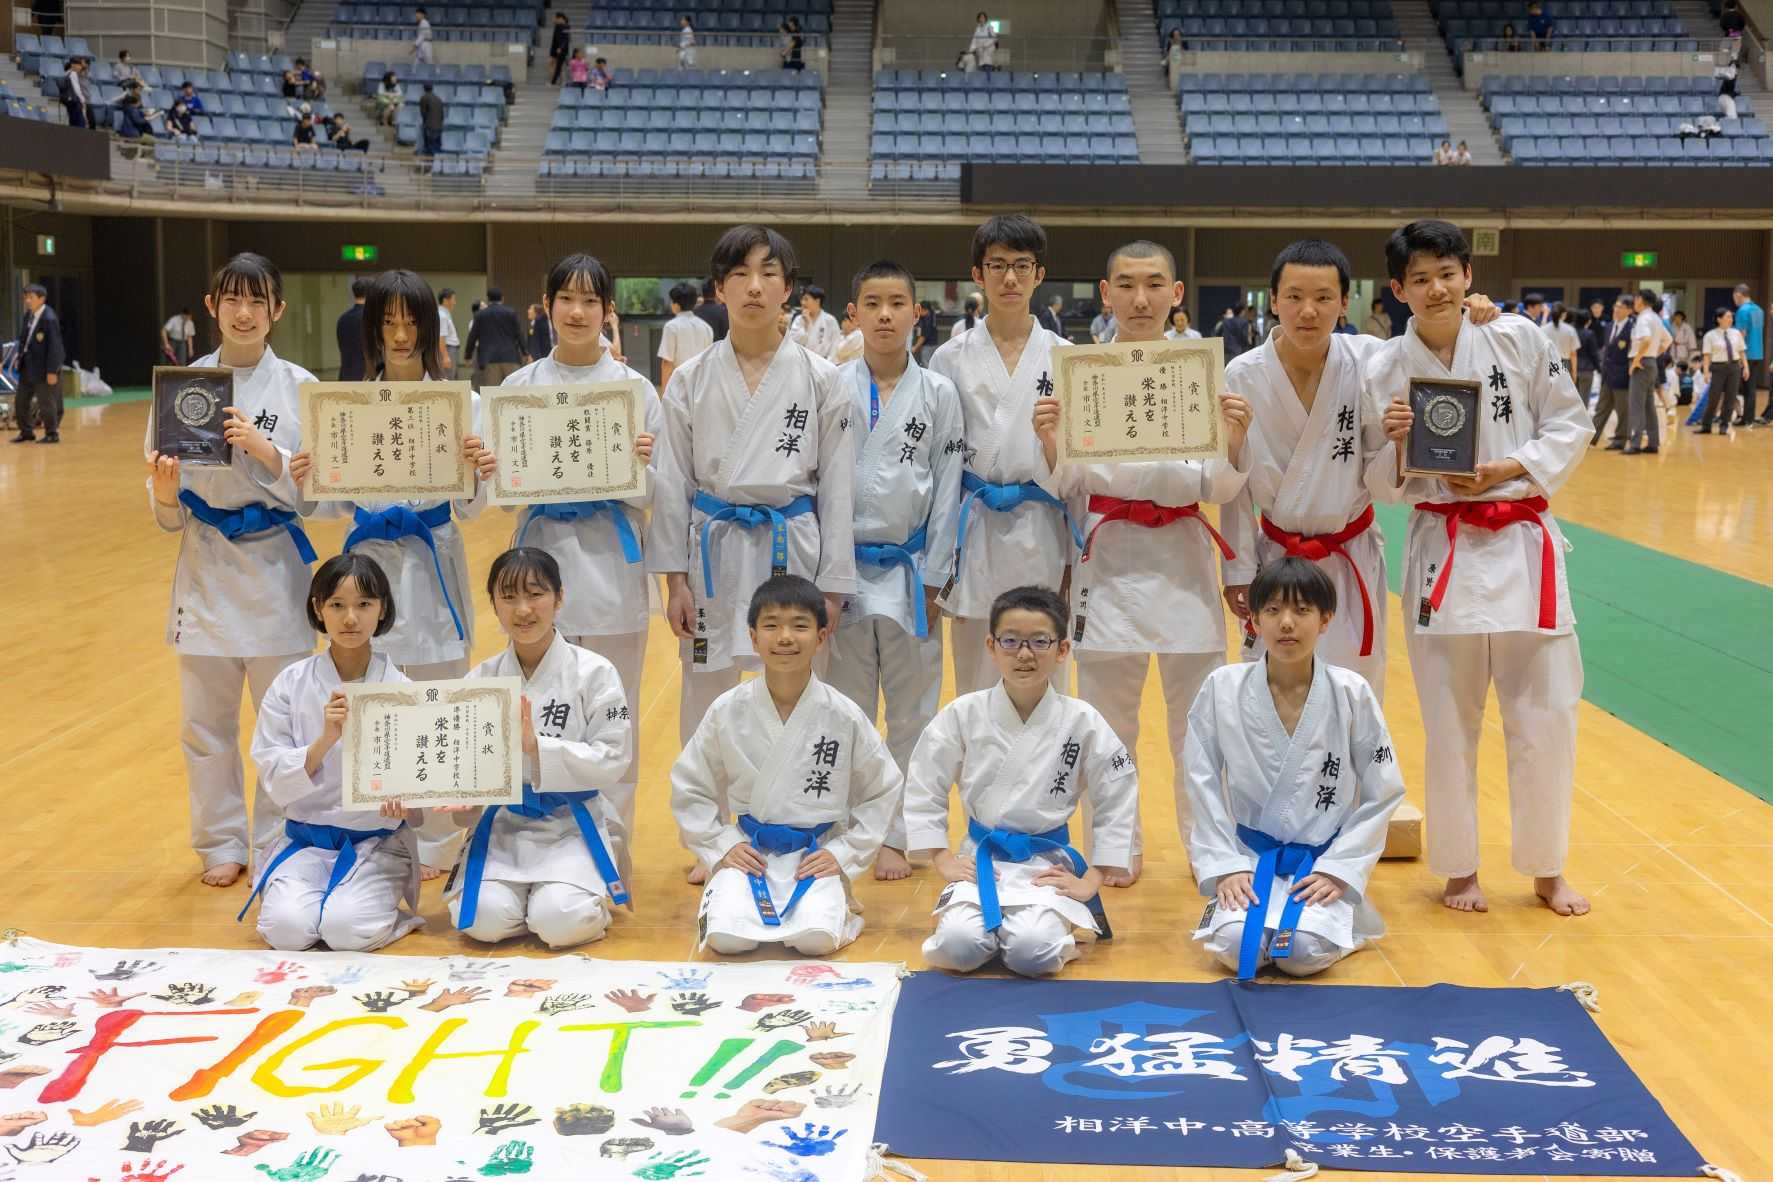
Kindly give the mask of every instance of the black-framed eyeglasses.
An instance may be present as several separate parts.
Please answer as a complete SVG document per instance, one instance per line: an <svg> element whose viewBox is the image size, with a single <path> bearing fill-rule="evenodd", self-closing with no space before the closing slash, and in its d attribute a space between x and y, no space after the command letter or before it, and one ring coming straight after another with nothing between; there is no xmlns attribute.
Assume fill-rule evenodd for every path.
<svg viewBox="0 0 1773 1182"><path fill-rule="evenodd" d="M1008 263L998 260L985 261L981 266L982 271L999 279L1007 272L1013 272L1018 279L1027 279L1033 275L1039 264L1030 260L1023 259Z"/></svg>
<svg viewBox="0 0 1773 1182"><path fill-rule="evenodd" d="M998 647L1012 653L1025 648L1036 654L1044 654L1060 643L1060 638L1049 635L1042 635L1031 637L1003 636L993 635L992 639Z"/></svg>

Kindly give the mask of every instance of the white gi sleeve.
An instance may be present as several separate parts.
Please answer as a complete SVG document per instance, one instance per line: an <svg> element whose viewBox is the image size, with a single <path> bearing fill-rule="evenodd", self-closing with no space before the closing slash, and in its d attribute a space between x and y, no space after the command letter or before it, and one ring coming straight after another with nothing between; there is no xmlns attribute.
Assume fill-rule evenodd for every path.
<svg viewBox="0 0 1773 1182"><path fill-rule="evenodd" d="M722 713L717 705L707 713L673 765L670 775L672 810L685 845L710 867L717 865L730 849L747 839L736 824L726 822L720 811L719 790L729 779L720 754L724 740L721 734Z"/></svg>
<svg viewBox="0 0 1773 1182"><path fill-rule="evenodd" d="M818 478L816 497L820 544L819 565L815 583L826 594L853 595L858 590L854 548L854 525L855 433L851 428L852 402L836 370L822 366L813 376L820 423Z"/></svg>
<svg viewBox="0 0 1773 1182"><path fill-rule="evenodd" d="M322 787L308 773L305 766L310 744L299 740L294 731L295 720L292 693L307 665L304 661L292 664L279 673L267 690L258 710L251 745L251 756L258 772L260 782L271 799L285 810Z"/></svg>
<svg viewBox="0 0 1773 1182"><path fill-rule="evenodd" d="M1222 581L1227 586L1249 585L1257 572L1256 510L1251 492L1246 484L1233 497L1222 504L1220 520L1220 532L1236 556L1230 560L1222 560ZM1251 444L1246 440L1246 455Z"/></svg>
<svg viewBox="0 0 1773 1182"><path fill-rule="evenodd" d="M908 850L944 850L948 848L948 805L950 789L963 771L966 744L960 732L959 713L952 704L939 712L923 732L913 752L905 782L904 808Z"/></svg>
<svg viewBox="0 0 1773 1182"><path fill-rule="evenodd" d="M1384 851L1390 817L1406 794L1389 731L1373 690L1364 681L1357 684L1351 705L1356 715L1349 756L1357 775L1359 798L1329 848L1315 863L1313 871L1334 877L1348 886L1346 897L1356 903L1364 896L1372 869Z"/></svg>
<svg viewBox="0 0 1773 1182"><path fill-rule="evenodd" d="M1536 426L1534 437L1510 454L1546 496L1556 495L1584 457L1594 430L1590 416L1572 381L1562 374L1562 363L1543 334L1534 334L1535 338L1522 361L1528 372L1526 400ZM1551 373L1555 363L1559 372Z"/></svg>
<svg viewBox="0 0 1773 1182"><path fill-rule="evenodd" d="M612 666L602 665L595 667L575 698L585 720L585 739L575 740L537 735L539 783L533 786L537 792L566 792L600 790L622 782L632 761L632 721L619 677ZM567 643L561 637L554 643Z"/></svg>
<svg viewBox="0 0 1773 1182"><path fill-rule="evenodd" d="M1190 710L1183 758L1188 790L1195 806L1190 853L1192 868L1202 896L1212 896L1216 891L1219 879L1228 874L1254 871L1256 860L1236 836L1236 822L1229 808L1224 782L1224 763L1218 741L1217 697L1211 676Z"/></svg>
<svg viewBox="0 0 1773 1182"><path fill-rule="evenodd" d="M964 416L952 382L926 370L925 381L947 388L948 397L937 399L938 413L933 416L931 449L933 477L932 501L926 535L925 557L922 566L926 586L941 588L952 574L962 491L962 475L965 466L964 443Z"/></svg>
<svg viewBox="0 0 1773 1182"><path fill-rule="evenodd" d="M903 778L874 726L858 724L855 729L851 747L851 803L849 819L838 836L822 846L833 854L846 876L853 881L868 870L885 839L890 823L902 804Z"/></svg>
<svg viewBox="0 0 1773 1182"><path fill-rule="evenodd" d="M1084 774L1092 805L1092 861L1094 865L1123 869L1130 868L1135 834L1139 822L1138 779L1134 762L1105 719L1092 710L1090 744L1084 760Z"/></svg>
<svg viewBox="0 0 1773 1182"><path fill-rule="evenodd" d="M673 372L663 401L661 434L656 438L652 463L653 497L646 541L647 569L654 573L688 573L690 509L696 488L693 467L693 432L684 371Z"/></svg>

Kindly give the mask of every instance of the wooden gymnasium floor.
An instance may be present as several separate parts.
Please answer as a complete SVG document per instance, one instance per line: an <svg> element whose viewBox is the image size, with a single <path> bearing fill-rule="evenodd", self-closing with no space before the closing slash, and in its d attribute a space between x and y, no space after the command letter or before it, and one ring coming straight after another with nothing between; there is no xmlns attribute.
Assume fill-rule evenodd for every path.
<svg viewBox="0 0 1773 1182"><path fill-rule="evenodd" d="M0 616L13 622L0 662L0 779L8 787L0 824L0 927L81 946L255 946L252 925L233 922L246 888L205 889L187 845L175 661L162 636L176 541L154 528L146 505L140 447L147 406L139 402L71 410L60 447L0 445ZM1492 704L1481 754L1489 914L1460 917L1436 905L1436 882L1420 862L1384 863L1374 890L1392 934L1323 976L1330 983L1551 987L1581 978L1599 986L1601 1026L1706 1157L1749 1175L1765 1167L1765 1059L1773 1053L1773 905L1764 889L1773 846L1773 807L1584 702L1570 876L1595 902L1590 917L1560 920L1534 903L1529 884L1508 870L1501 733ZM1592 453L1556 506L1563 517L1768 585L1773 578L1773 431L1742 433L1729 442L1682 433L1655 459ZM1110 900L1119 937L1067 969L1068 976L1179 981L1221 976L1185 939L1201 904L1183 869L1169 789L1171 771L1152 677L1141 744L1149 856L1144 881ZM667 770L677 751L675 643L655 617L640 719L642 751L636 914L619 918L597 956L678 960L690 951L697 894L681 880L686 862L668 812ZM937 882L927 870L900 884L860 883L869 926L846 958L919 965ZM1421 803L1422 730L1394 603L1391 628L1390 719L1414 802ZM398 943L392 954L487 953L455 936L433 883L423 897L429 928ZM1075 1167L919 1162L934 1179L1020 1180L1076 1178ZM511 531L506 513L492 510L465 529L478 580ZM1729 646L1767 646L1766 617L1716 620ZM1717 684L1713 700L1684 703L1684 709L1765 713L1770 705ZM1101 1168L1091 1178L1250 1177L1247 1172ZM502 643L491 609L478 598L476 660ZM337 551L343 527L325 522L312 531L321 554ZM1705 602L1650 604L1653 612L1705 612ZM500 947L499 955L544 955L534 942Z"/></svg>

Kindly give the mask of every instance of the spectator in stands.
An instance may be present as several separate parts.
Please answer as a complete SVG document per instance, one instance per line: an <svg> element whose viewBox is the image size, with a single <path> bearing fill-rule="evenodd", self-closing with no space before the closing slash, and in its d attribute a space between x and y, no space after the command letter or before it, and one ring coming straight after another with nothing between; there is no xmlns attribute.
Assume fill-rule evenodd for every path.
<svg viewBox="0 0 1773 1182"><path fill-rule="evenodd" d="M1450 140L1443 140L1434 152L1433 163L1438 166L1451 166L1454 162L1455 153Z"/></svg>
<svg viewBox="0 0 1773 1182"><path fill-rule="evenodd" d="M937 344L938 333L935 308L930 301L918 301L918 317L914 329L912 344L914 354L919 364L927 368L928 358L932 356Z"/></svg>
<svg viewBox="0 0 1773 1182"><path fill-rule="evenodd" d="M184 103L188 111L194 115L206 114L206 110L202 99L195 90L194 83L188 80L181 83L176 99Z"/></svg>
<svg viewBox="0 0 1773 1182"><path fill-rule="evenodd" d="M68 126L77 128L88 128L93 126L88 92L85 82L87 63L83 58L69 58L66 63L64 74L58 85L58 93L68 117Z"/></svg>
<svg viewBox="0 0 1773 1182"><path fill-rule="evenodd" d="M1734 325L1741 333L1745 342L1745 353L1749 363L1750 377L1743 385L1743 409L1735 425L1748 427L1755 419L1757 391L1767 386L1767 363L1764 350L1765 316L1763 309L1753 301L1748 284L1738 284L1731 295L1735 306ZM1768 413L1773 416L1773 399L1769 399Z"/></svg>
<svg viewBox="0 0 1773 1182"><path fill-rule="evenodd" d="M1061 314L1064 306L1064 297L1059 294L1055 294L1050 297L1047 305L1039 311L1037 318L1041 326L1057 335L1063 337L1063 323Z"/></svg>
<svg viewBox="0 0 1773 1182"><path fill-rule="evenodd" d="M535 358L548 356L553 350L553 337L551 324L544 304L536 303L530 305L527 311L527 332L526 361Z"/></svg>
<svg viewBox="0 0 1773 1182"><path fill-rule="evenodd" d="M1544 10L1543 4L1536 1L1527 5L1528 27L1535 50L1542 51L1550 49L1555 26L1555 22Z"/></svg>
<svg viewBox="0 0 1773 1182"><path fill-rule="evenodd" d="M160 335L162 354L168 364L176 366L188 365L194 353L196 327L190 309L185 307L163 324Z"/></svg>
<svg viewBox="0 0 1773 1182"><path fill-rule="evenodd" d="M1723 31L1729 38L1741 38L1746 26L1746 20L1741 10L1738 0L1725 0L1718 18Z"/></svg>
<svg viewBox="0 0 1773 1182"><path fill-rule="evenodd" d="M680 16L677 59L679 68L685 69L694 68L696 61L696 32L691 18L688 14Z"/></svg>
<svg viewBox="0 0 1773 1182"><path fill-rule="evenodd" d="M1182 68L1184 53L1187 47L1180 27L1171 27L1165 47L1165 55L1168 73L1174 87Z"/></svg>
<svg viewBox="0 0 1773 1182"><path fill-rule="evenodd" d="M1393 333L1393 326L1382 299L1374 299L1371 304L1370 313L1363 326L1363 334L1375 336L1380 339L1389 339Z"/></svg>
<svg viewBox="0 0 1773 1182"><path fill-rule="evenodd" d="M515 311L502 302L502 290L489 287L486 302L474 316L463 350L463 361L476 364L475 384L479 389L498 385L527 361L523 345L524 328Z"/></svg>
<svg viewBox="0 0 1773 1182"><path fill-rule="evenodd" d="M12 443L35 442L35 426L40 422L45 430L44 443L59 443L59 424L64 413L60 377L66 356L59 320L54 310L47 305L47 288L33 282L23 288L24 316L14 355L17 360L17 388L15 416L19 430Z"/></svg>
<svg viewBox="0 0 1773 1182"><path fill-rule="evenodd" d="M391 70L385 72L374 95L375 111L378 123L384 126L393 127L396 122L404 100L403 90L395 72Z"/></svg>
<svg viewBox="0 0 1773 1182"><path fill-rule="evenodd" d="M591 87L600 91L607 91L613 82L613 75L605 58L598 56L589 76L589 80Z"/></svg>
<svg viewBox="0 0 1773 1182"><path fill-rule="evenodd" d="M704 280L701 289L701 298L694 309L695 315L707 323L712 332L714 342L726 338L729 327L728 311L719 298L717 284L710 278Z"/></svg>
<svg viewBox="0 0 1773 1182"><path fill-rule="evenodd" d="M1501 35L1501 49L1506 52L1519 52L1523 47L1514 25L1510 23L1504 23Z"/></svg>
<svg viewBox="0 0 1773 1182"><path fill-rule="evenodd" d="M963 306L963 314L951 325L950 334L951 339L964 331L969 331L975 326L982 308L982 298L977 292L966 296Z"/></svg>
<svg viewBox="0 0 1773 1182"><path fill-rule="evenodd" d="M1738 68L1736 60L1732 59L1724 65L1714 69L1714 74L1719 80L1718 102L1720 113L1724 119L1738 119L1737 102L1738 92L1737 88Z"/></svg>
<svg viewBox="0 0 1773 1182"><path fill-rule="evenodd" d="M559 85L562 73L572 52L570 20L565 12L555 11L549 54L551 66L550 85Z"/></svg>
<svg viewBox="0 0 1773 1182"><path fill-rule="evenodd" d="M328 117L325 121L327 138L334 147L343 150L355 150L365 153L369 151L370 143L368 139L352 139L352 129L345 115L341 112Z"/></svg>
<svg viewBox="0 0 1773 1182"><path fill-rule="evenodd" d="M326 86L324 78L314 69L306 58L297 57L294 63L301 87L302 97L307 100L316 101L325 98Z"/></svg>
<svg viewBox="0 0 1773 1182"><path fill-rule="evenodd" d="M590 65L584 58L582 48L574 48L567 64L568 80L582 92L587 89L590 79Z"/></svg>
<svg viewBox="0 0 1773 1182"><path fill-rule="evenodd" d="M673 318L663 326L657 353L660 363L659 387L666 387L673 372L713 344L714 338L711 326L696 314L698 291L696 286L687 282L679 282L670 289L669 297Z"/></svg>
<svg viewBox="0 0 1773 1182"><path fill-rule="evenodd" d="M1185 305L1177 304L1171 311L1169 319L1170 323L1166 333L1166 339L1201 339L1202 334L1191 326L1189 314Z"/></svg>
<svg viewBox="0 0 1773 1182"><path fill-rule="evenodd" d="M1706 407L1698 434L1713 434L1715 420L1718 435L1729 436L1737 393L1750 379L1750 365L1746 355L1746 343L1742 333L1733 326L1734 315L1730 308L1720 307L1714 311L1715 328L1705 335L1702 351L1696 359L1709 381Z"/></svg>
<svg viewBox="0 0 1773 1182"><path fill-rule="evenodd" d="M283 97L292 100L301 99L303 91L303 85L299 71L294 64L282 73L281 88Z"/></svg>
<svg viewBox="0 0 1773 1182"><path fill-rule="evenodd" d="M297 149L317 150L316 130L311 112L304 110L297 120L292 133L292 146Z"/></svg>
<svg viewBox="0 0 1773 1182"><path fill-rule="evenodd" d="M1599 365L1601 387L1594 411L1594 430L1590 446L1598 444L1610 417L1618 416L1607 450L1624 450L1629 416L1630 356L1634 317L1632 294L1621 291L1614 303L1612 321L1595 335L1600 344Z"/></svg>
<svg viewBox="0 0 1773 1182"><path fill-rule="evenodd" d="M151 121L151 113L144 108L138 94L132 92L124 97L117 109L118 120L116 130L125 139L153 138L154 134Z"/></svg>
<svg viewBox="0 0 1773 1182"><path fill-rule="evenodd" d="M435 92L433 83L427 82L422 84L422 93L419 104L421 126L423 142L421 154L428 157L437 155L441 150L446 111L445 104Z"/></svg>
<svg viewBox="0 0 1773 1182"><path fill-rule="evenodd" d="M1457 166L1470 166L1472 162L1472 155L1467 141L1461 140L1457 146L1453 163Z"/></svg>
<svg viewBox="0 0 1773 1182"><path fill-rule="evenodd" d="M371 283L363 276L354 277L350 287L353 303L335 322L335 335L339 356L337 380L343 382L363 381L366 370L363 334L364 305Z"/></svg>
<svg viewBox="0 0 1773 1182"><path fill-rule="evenodd" d="M454 289L446 287L437 294L440 319L440 338L445 350L446 378L454 378L460 362L460 341L453 313L457 297Z"/></svg>
<svg viewBox="0 0 1773 1182"><path fill-rule="evenodd" d="M963 63L963 68L969 71L975 67L986 72L993 72L995 68L995 53L997 46L997 37L991 26L986 12L980 11L976 18L976 25L967 48L963 55L963 59L970 57L972 61L970 66Z"/></svg>
<svg viewBox="0 0 1773 1182"><path fill-rule="evenodd" d="M415 11L416 24L412 52L414 62L418 64L433 64L432 31L427 11L424 7L417 7Z"/></svg>
<svg viewBox="0 0 1773 1182"><path fill-rule="evenodd" d="M800 302L800 313L792 319L788 331L789 338L814 353L829 360L833 355L842 336L837 319L823 309L825 291L817 285L808 285L803 291Z"/></svg>
<svg viewBox="0 0 1773 1182"><path fill-rule="evenodd" d="M1092 319L1089 329L1092 341L1099 344L1113 342L1116 330L1115 319L1112 310L1104 303L1100 308L1098 314Z"/></svg>
<svg viewBox="0 0 1773 1182"><path fill-rule="evenodd" d="M804 71L804 39L798 18L790 15L785 22L783 28L784 41L783 62L783 69L794 71Z"/></svg>
<svg viewBox="0 0 1773 1182"><path fill-rule="evenodd" d="M198 133L192 114L182 98L175 98L172 108L166 113L164 120L166 134L175 140L181 141L198 139Z"/></svg>
<svg viewBox="0 0 1773 1182"><path fill-rule="evenodd" d="M119 51L115 71L117 85L126 87L132 83L137 86L145 86L145 81L132 61L131 54L127 48Z"/></svg>

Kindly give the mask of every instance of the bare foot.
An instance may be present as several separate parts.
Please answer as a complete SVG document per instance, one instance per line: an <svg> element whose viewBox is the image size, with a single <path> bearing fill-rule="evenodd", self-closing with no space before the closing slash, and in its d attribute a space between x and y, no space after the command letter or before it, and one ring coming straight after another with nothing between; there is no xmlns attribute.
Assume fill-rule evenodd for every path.
<svg viewBox="0 0 1773 1182"><path fill-rule="evenodd" d="M1456 911L1477 912L1488 912L1487 901L1475 875L1449 879L1443 893L1443 902L1445 906Z"/></svg>
<svg viewBox="0 0 1773 1182"><path fill-rule="evenodd" d="M443 877L449 872L445 869L425 865L421 865L421 881L432 881Z"/></svg>
<svg viewBox="0 0 1773 1182"><path fill-rule="evenodd" d="M1562 916L1580 916L1590 912L1590 904L1587 898L1580 894L1561 876L1536 878L1534 882L1536 895L1555 913Z"/></svg>
<svg viewBox="0 0 1773 1182"><path fill-rule="evenodd" d="M690 885L702 885L706 883L711 875L708 868L698 861L687 873L686 880Z"/></svg>
<svg viewBox="0 0 1773 1182"><path fill-rule="evenodd" d="M1138 881L1142 872L1143 855L1135 854L1129 869L1119 869L1105 870L1102 881L1104 886L1121 888L1129 887Z"/></svg>
<svg viewBox="0 0 1773 1182"><path fill-rule="evenodd" d="M245 871L245 866L238 863L230 862L216 865L205 870L201 878L203 884L215 887L227 887L233 885Z"/></svg>
<svg viewBox="0 0 1773 1182"><path fill-rule="evenodd" d="M907 878L911 872L911 865L903 851L883 845L879 851L874 868L874 877L878 880L889 881Z"/></svg>

